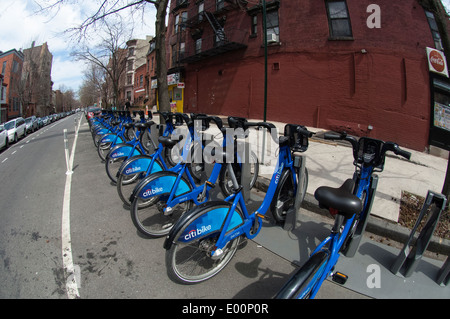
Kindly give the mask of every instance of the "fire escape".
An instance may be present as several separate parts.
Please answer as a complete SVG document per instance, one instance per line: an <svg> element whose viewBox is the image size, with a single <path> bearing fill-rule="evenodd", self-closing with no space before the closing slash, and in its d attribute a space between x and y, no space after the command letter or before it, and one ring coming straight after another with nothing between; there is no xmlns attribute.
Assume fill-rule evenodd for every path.
<svg viewBox="0 0 450 319"><path fill-rule="evenodd" d="M248 37L246 30L239 30L236 26L225 23L227 18L227 13L236 9L237 7L234 0L204 0L204 10L200 11L197 5L191 8L188 13L188 18L185 24L189 31L190 36L186 37L186 48L184 56L180 61L182 63L191 63L232 51L242 49L248 47L245 43ZM239 14L237 11L232 14Z"/></svg>

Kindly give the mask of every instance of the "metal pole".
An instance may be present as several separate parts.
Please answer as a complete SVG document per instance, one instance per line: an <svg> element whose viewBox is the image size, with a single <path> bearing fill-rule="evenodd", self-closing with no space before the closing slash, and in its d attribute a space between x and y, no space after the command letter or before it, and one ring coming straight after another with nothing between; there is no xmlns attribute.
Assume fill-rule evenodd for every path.
<svg viewBox="0 0 450 319"><path fill-rule="evenodd" d="M266 1L262 0L263 22L263 27L264 59L265 72L264 79L264 106L263 121L266 122L267 112L267 57L267 31L266 10ZM265 154L266 134L266 130L264 127L263 132L263 136L262 155L261 162L264 163Z"/></svg>

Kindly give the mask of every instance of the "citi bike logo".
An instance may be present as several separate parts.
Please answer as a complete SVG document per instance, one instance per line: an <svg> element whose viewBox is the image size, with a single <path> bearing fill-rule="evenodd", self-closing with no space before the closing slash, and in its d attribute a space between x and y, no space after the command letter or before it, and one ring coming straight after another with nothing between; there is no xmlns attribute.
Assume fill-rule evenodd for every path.
<svg viewBox="0 0 450 319"><path fill-rule="evenodd" d="M125 172L126 174L130 174L141 170L141 167L130 167L132 168L128 168Z"/></svg>
<svg viewBox="0 0 450 319"><path fill-rule="evenodd" d="M119 153L115 153L110 156L113 158L119 157L122 156L126 155L122 152L117 152Z"/></svg>
<svg viewBox="0 0 450 319"><path fill-rule="evenodd" d="M146 197L160 193L164 190L163 189L162 187L157 187L153 189L149 189L145 191L142 195L144 197Z"/></svg>
<svg viewBox="0 0 450 319"><path fill-rule="evenodd" d="M189 240L194 238L202 234L211 230L212 226L210 225L204 226L204 225L199 228L191 230L188 234L187 233L184 237L185 240Z"/></svg>

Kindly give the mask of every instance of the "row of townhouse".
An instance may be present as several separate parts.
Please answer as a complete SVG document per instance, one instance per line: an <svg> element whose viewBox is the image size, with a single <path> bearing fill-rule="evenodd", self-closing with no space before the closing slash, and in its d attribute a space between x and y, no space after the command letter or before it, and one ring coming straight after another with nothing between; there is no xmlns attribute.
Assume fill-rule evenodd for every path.
<svg viewBox="0 0 450 319"><path fill-rule="evenodd" d="M126 48L118 49L114 57L110 59L108 66L111 70L115 67L115 72L120 73L118 87L117 108L122 109L128 100L131 106L141 108L146 106L151 108L156 105L156 92L155 87L152 87L152 81L155 77L156 73L155 38L151 36L146 36L146 39L132 39L127 42ZM113 86L109 76L104 86L108 86L106 101L107 106L115 106Z"/></svg>
<svg viewBox="0 0 450 319"><path fill-rule="evenodd" d="M53 57L48 48L47 43L37 46L33 42L32 46L22 51L12 49L5 52L0 52L0 66L1 70L0 81L0 121L4 122L19 116L28 117L33 115L38 116L48 115L57 111L54 104L53 97L51 75L52 61Z"/></svg>

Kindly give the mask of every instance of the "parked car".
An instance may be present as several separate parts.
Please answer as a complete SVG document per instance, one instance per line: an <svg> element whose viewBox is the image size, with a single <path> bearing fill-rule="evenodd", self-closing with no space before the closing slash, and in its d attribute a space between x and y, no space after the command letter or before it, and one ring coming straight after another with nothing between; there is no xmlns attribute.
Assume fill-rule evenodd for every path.
<svg viewBox="0 0 450 319"><path fill-rule="evenodd" d="M32 116L30 117L25 119L27 130L27 132L31 132L31 133L35 131L39 128L36 116Z"/></svg>
<svg viewBox="0 0 450 319"><path fill-rule="evenodd" d="M7 148L9 145L8 131L5 129L3 124L1 125L0 126L0 149Z"/></svg>
<svg viewBox="0 0 450 319"><path fill-rule="evenodd" d="M19 138L26 136L27 133L25 120L21 117L19 117L5 123L4 126L7 129L8 133L9 142L17 142Z"/></svg>
<svg viewBox="0 0 450 319"><path fill-rule="evenodd" d="M49 124L50 122L50 120L48 116L44 116L42 119L43 125L45 126Z"/></svg>
<svg viewBox="0 0 450 319"><path fill-rule="evenodd" d="M38 119L37 117L38 129L39 129L43 127L44 125L43 121L41 117L39 117Z"/></svg>
<svg viewBox="0 0 450 319"><path fill-rule="evenodd" d="M88 120L92 118L101 114L101 109L100 107L90 106L92 107L88 107L86 115Z"/></svg>

